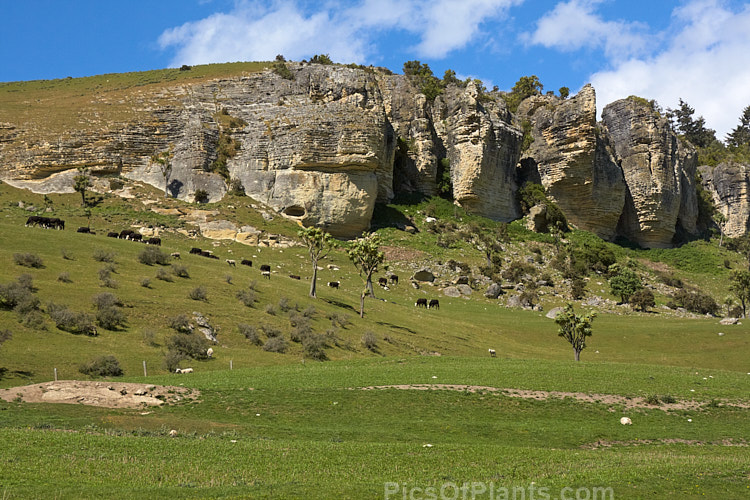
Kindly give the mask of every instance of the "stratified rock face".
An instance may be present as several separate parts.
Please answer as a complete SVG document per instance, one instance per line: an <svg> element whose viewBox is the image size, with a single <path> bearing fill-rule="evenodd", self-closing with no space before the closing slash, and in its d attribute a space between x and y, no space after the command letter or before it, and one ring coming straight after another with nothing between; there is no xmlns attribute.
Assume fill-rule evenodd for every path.
<svg viewBox="0 0 750 500"><path fill-rule="evenodd" d="M438 136L442 139L450 165L454 200L469 212L502 221L512 221L520 214L515 194L517 190L516 168L520 155L522 132L510 123L510 117L502 101L482 100L476 86L472 81L466 88L452 87L436 100L434 114Z"/></svg>
<svg viewBox="0 0 750 500"><path fill-rule="evenodd" d="M597 133L595 90L587 84L575 97L565 101L553 96L535 96L522 101L517 113L519 121L528 120L532 126L531 130L533 141L529 149L523 153L522 160L523 165L535 165L539 178L547 193L565 214L569 222L580 229L590 231L605 239L612 240L616 235L616 229L625 201L625 185L621 168L616 164L606 141Z"/></svg>
<svg viewBox="0 0 750 500"><path fill-rule="evenodd" d="M700 167L704 186L711 194L716 208L726 219L724 230L725 235L731 237L738 237L746 234L750 226L750 166L736 163L722 163L712 169L711 167Z"/></svg>
<svg viewBox="0 0 750 500"><path fill-rule="evenodd" d="M666 119L656 114L648 104L630 98L617 101L605 107L602 113L603 123L614 150L616 159L621 166L628 190L625 207L617 230L624 236L646 248L662 248L671 246L678 222L689 232L694 232L697 213L697 204L693 182L696 165L696 157L693 147L681 144L676 135L670 130Z"/></svg>

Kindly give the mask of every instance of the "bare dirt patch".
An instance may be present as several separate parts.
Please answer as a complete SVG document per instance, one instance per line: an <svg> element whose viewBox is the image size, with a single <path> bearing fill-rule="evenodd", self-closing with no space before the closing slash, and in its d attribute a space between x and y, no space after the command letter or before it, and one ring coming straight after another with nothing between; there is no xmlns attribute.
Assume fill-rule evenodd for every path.
<svg viewBox="0 0 750 500"><path fill-rule="evenodd" d="M63 380L5 389L0 389L0 399L8 401L17 401L33 403L51 403L80 404L111 408L138 408L171 404L186 400L195 400L200 395L198 391L184 387L170 386L158 386L151 384Z"/></svg>
<svg viewBox="0 0 750 500"><path fill-rule="evenodd" d="M361 390L391 389L406 390L447 390L473 392L497 392L509 397L538 400L559 399L571 398L580 402L605 404L603 405L621 406L625 409L645 408L650 409L658 409L663 411L684 410L698 410L707 405L707 403L691 400L676 401L672 403L662 403L658 405L649 404L644 397L628 397L619 395L603 394L592 394L577 392L541 391L455 384L409 384L405 385L391 385L362 387ZM726 406L745 408L750 407L750 402L725 402Z"/></svg>
<svg viewBox="0 0 750 500"><path fill-rule="evenodd" d="M380 248L383 252L385 254L386 260L393 262L400 261L412 262L422 260L426 255L426 253L422 251L412 249L389 246L381 246Z"/></svg>
<svg viewBox="0 0 750 500"><path fill-rule="evenodd" d="M611 441L600 440L590 443L582 445L581 448L586 449L590 449L609 448L619 446L633 446L682 444L693 446L702 446L707 445L711 446L744 447L749 447L748 442L744 440L737 440L725 439L717 441L709 441L691 440L675 438L666 438L664 439L644 439L625 441L619 441L615 440Z"/></svg>

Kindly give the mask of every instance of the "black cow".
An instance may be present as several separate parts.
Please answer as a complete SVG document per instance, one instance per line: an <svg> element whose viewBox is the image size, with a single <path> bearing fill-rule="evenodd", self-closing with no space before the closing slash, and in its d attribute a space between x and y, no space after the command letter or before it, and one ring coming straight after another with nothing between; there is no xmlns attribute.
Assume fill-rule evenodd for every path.
<svg viewBox="0 0 750 500"><path fill-rule="evenodd" d="M340 282L338 281L334 281L332 282L328 282L327 284L328 286L333 288L338 289L340 285Z"/></svg>
<svg viewBox="0 0 750 500"><path fill-rule="evenodd" d="M55 229L64 230L65 222L64 220L57 218L52 218L48 220L49 227L51 227Z"/></svg>
<svg viewBox="0 0 750 500"><path fill-rule="evenodd" d="M289 276L291 279L300 280L301 278L300 276L296 275L292 275L290 274Z"/></svg>
<svg viewBox="0 0 750 500"><path fill-rule="evenodd" d="M378 279L378 284L382 287L386 287L388 283L388 282L387 278L384 278L382 277Z"/></svg>
<svg viewBox="0 0 750 500"><path fill-rule="evenodd" d="M134 232L130 235L129 239L132 241L143 242L143 238L142 234L135 232Z"/></svg>
<svg viewBox="0 0 750 500"><path fill-rule="evenodd" d="M145 243L149 245L154 245L161 246L161 239L157 237L150 237L152 238L148 238Z"/></svg>
<svg viewBox="0 0 750 500"><path fill-rule="evenodd" d="M119 238L119 233L115 232L108 232L107 235L107 237L114 238Z"/></svg>
<svg viewBox="0 0 750 500"><path fill-rule="evenodd" d="M134 233L134 231L132 230L122 230L119 234L119 238L122 239L130 239L130 238Z"/></svg>
<svg viewBox="0 0 750 500"><path fill-rule="evenodd" d="M205 257L209 257L213 254L211 253L213 252L205 250L201 250L200 253L201 256Z"/></svg>
<svg viewBox="0 0 750 500"><path fill-rule="evenodd" d="M77 230L78 233L95 234L91 231L90 227L79 227Z"/></svg>
<svg viewBox="0 0 750 500"><path fill-rule="evenodd" d="M416 300L415 307L422 307L427 308L427 299L425 298L420 298Z"/></svg>
<svg viewBox="0 0 750 500"><path fill-rule="evenodd" d="M397 275L393 274L391 275L390 276L390 280L391 284L397 285L398 283L399 278Z"/></svg>
<svg viewBox="0 0 750 500"><path fill-rule="evenodd" d="M240 265L245 265L251 267L252 267L252 261L247 259L242 259L240 263L242 264Z"/></svg>
<svg viewBox="0 0 750 500"><path fill-rule="evenodd" d="M25 226L27 227L32 226L32 227L37 225L41 223L41 221L42 217L38 216L29 216L26 222Z"/></svg>
<svg viewBox="0 0 750 500"><path fill-rule="evenodd" d="M202 252L203 251L199 248L195 247L192 247L189 253L191 254L195 254L200 255Z"/></svg>
<svg viewBox="0 0 750 500"><path fill-rule="evenodd" d="M431 299L427 307L430 308L434 308L439 309L439 300L437 299Z"/></svg>
<svg viewBox="0 0 750 500"><path fill-rule="evenodd" d="M262 275L270 280L270 274L271 268L270 270L270 265L262 265L261 264L260 269Z"/></svg>

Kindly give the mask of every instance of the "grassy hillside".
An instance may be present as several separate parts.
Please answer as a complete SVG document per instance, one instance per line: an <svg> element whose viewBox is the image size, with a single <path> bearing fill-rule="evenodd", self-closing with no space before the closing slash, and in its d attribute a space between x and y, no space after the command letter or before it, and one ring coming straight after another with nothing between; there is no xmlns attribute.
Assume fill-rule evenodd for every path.
<svg viewBox="0 0 750 500"><path fill-rule="evenodd" d="M365 318L357 315L362 281L342 250L333 251L319 272L319 299L308 298L310 266L305 250L248 247L235 242L187 237L194 224L184 217L155 213L150 207L217 210L211 218L252 225L270 233L293 237L298 227L282 218L265 220L248 197L234 197L200 207L166 199L154 188L133 185L133 200L99 193L89 221L77 195L48 195L46 215L66 219L65 231L24 226L30 206L45 207L45 197L0 184L0 286L30 274L40 308L37 322L25 325L19 312L0 308L0 329L14 333L0 348L0 388L53 379L85 379L77 367L101 355L115 355L125 371L124 381L186 386L201 392L197 401L153 409L107 409L88 406L0 401L0 435L4 443L0 483L3 497L109 498L114 490L123 498L384 497L386 482L405 488L433 488L477 482L499 488L547 487L553 497L563 488L611 487L616 498L746 496L749 487L750 459L747 453L750 336L746 326L720 326L717 318L679 316L660 307L670 299L657 291L657 308L640 314L623 305L599 314L580 364L544 312L569 301L560 271L554 267L555 241L512 224L502 257L510 262L538 260L539 273L549 273L556 286L541 288L544 311L524 311L484 297L482 284L467 298L448 298L427 283L415 290L407 278L421 265L439 270L438 282L451 281L462 271L448 271L451 260L476 270L485 257L462 238L445 240L446 231L433 232L425 219L428 213L458 227L473 219L438 201L379 207L376 221L388 255L388 272L400 275L400 284L365 302ZM665 273L723 299L730 269L748 265L739 255L718 248L715 242L695 242L674 250L632 250L593 240L591 234L574 232L566 236L571 245L605 247L655 285ZM219 330L213 359L182 361L196 372L185 376L168 373L164 364L172 317L199 311ZM51 302L94 315L93 296L105 292L117 295L128 321L116 330L99 329L95 337L58 330L48 315ZM133 225L161 227L162 252L180 252L188 278L171 274L172 266L146 265L138 261L146 245L105 236ZM308 314L312 331L325 337L327 361L313 361L292 337L291 315ZM290 344L285 354L267 352L247 340L237 328L239 323L277 328ZM586 284L588 294L611 298L605 277L592 272ZM32 268L16 264L16 254L33 254L44 266ZM416 298L440 298L440 310L415 309ZM258 302L245 307L235 295L252 287ZM192 246L214 250L218 260L188 254ZM110 265L115 288L105 287L99 271ZM417 390L409 385L454 384L454 389ZM253 267L228 267L226 259L253 259ZM393 226L408 220L419 230L413 235ZM202 285L208 300L191 300L189 293ZM534 397L514 397L507 389L537 391ZM262 279L259 264L271 264L271 280ZM361 340L369 331L377 343L369 350ZM74 230L89 223L97 234L80 234ZM342 281L339 291L325 286L325 281ZM633 426L619 425L620 416L632 417ZM576 393L590 394L595 402L585 402ZM489 358L487 348L497 349L498 358ZM172 281L156 279L161 269Z"/></svg>

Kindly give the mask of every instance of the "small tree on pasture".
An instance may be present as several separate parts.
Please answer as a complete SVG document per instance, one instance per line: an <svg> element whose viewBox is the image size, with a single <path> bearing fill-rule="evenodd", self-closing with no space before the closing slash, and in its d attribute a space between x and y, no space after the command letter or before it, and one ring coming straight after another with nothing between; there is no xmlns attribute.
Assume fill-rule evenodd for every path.
<svg viewBox="0 0 750 500"><path fill-rule="evenodd" d="M570 343L574 350L575 361L580 361L580 353L586 346L586 338L592 335L592 326L593 321L596 316L595 312L580 315L576 314L572 304L568 303L565 307L555 318L555 322L559 327L558 336L562 337Z"/></svg>
<svg viewBox="0 0 750 500"><path fill-rule="evenodd" d="M712 218L714 222L718 228L720 232L720 238L719 247L721 247L723 243L724 231L725 225L728 219L722 213L717 211L713 214Z"/></svg>
<svg viewBox="0 0 750 500"><path fill-rule="evenodd" d="M385 254L379 250L380 243L380 239L378 235L373 233L352 243L348 251L348 256L358 271L364 282L365 286L361 294L360 301L360 317L364 316L364 301L367 294L375 298L372 280L372 274L377 271L379 265L385 261Z"/></svg>
<svg viewBox="0 0 750 500"><path fill-rule="evenodd" d="M737 271L733 271L730 276L730 291L735 294L741 305L743 314L743 317L746 317L746 304L750 299L750 271L743 271L739 270Z"/></svg>
<svg viewBox="0 0 750 500"><path fill-rule="evenodd" d="M327 256L330 251L336 246L336 242L330 234L317 227L304 228L298 231L298 236L303 242L308 249L311 261L313 275L312 276L309 296L316 299L316 287L318 262Z"/></svg>
<svg viewBox="0 0 750 500"><path fill-rule="evenodd" d="M78 167L79 174L74 177L74 190L80 193L82 197L82 206L86 207L86 192L91 185L91 180L87 169L83 167Z"/></svg>

